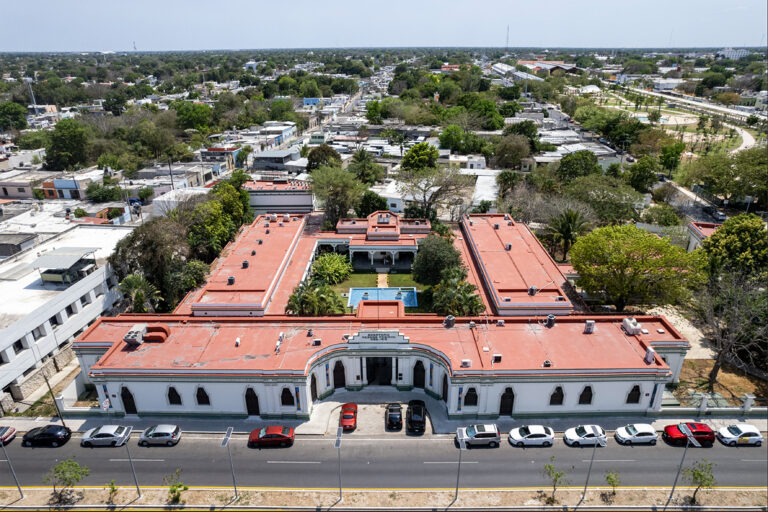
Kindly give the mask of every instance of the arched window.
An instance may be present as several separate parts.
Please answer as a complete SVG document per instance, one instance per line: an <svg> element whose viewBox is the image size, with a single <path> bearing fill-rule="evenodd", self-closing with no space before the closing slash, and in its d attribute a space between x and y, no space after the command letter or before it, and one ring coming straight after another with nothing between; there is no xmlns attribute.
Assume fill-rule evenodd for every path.
<svg viewBox="0 0 768 512"><path fill-rule="evenodd" d="M283 388L281 395L281 404L284 406L294 406L295 404L294 397L289 388Z"/></svg>
<svg viewBox="0 0 768 512"><path fill-rule="evenodd" d="M478 396L475 388L469 388L466 393L464 400L464 406L477 406L478 400Z"/></svg>
<svg viewBox="0 0 768 512"><path fill-rule="evenodd" d="M210 399L206 391L202 387L198 387L196 392L196 396L197 404L200 405L210 405Z"/></svg>
<svg viewBox="0 0 768 512"><path fill-rule="evenodd" d="M592 403L593 393L591 386L586 386L581 393L579 397L579 405L588 405Z"/></svg>
<svg viewBox="0 0 768 512"><path fill-rule="evenodd" d="M639 403L641 395L640 385L634 385L627 397L626 403L631 404L635 404Z"/></svg>
<svg viewBox="0 0 768 512"><path fill-rule="evenodd" d="M168 390L168 400L170 405L182 405L182 401L181 397L177 391L175 387L170 387Z"/></svg>
<svg viewBox="0 0 768 512"><path fill-rule="evenodd" d="M564 397L564 393L562 387L558 386L553 392L550 397L550 405L563 405Z"/></svg>

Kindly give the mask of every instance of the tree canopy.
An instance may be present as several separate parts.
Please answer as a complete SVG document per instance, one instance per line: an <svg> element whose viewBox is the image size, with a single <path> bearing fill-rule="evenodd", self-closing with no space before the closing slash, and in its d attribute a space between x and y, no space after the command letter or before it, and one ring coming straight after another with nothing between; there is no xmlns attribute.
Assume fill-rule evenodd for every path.
<svg viewBox="0 0 768 512"><path fill-rule="evenodd" d="M422 240L412 266L412 271L414 279L419 283L433 285L439 283L442 278L443 273L446 269L463 266L461 256L450 240L446 238L431 234Z"/></svg>
<svg viewBox="0 0 768 512"><path fill-rule="evenodd" d="M742 214L728 219L709 237L703 243L703 248L710 260L710 265L713 271L722 270L738 271L747 275L768 272L768 233L761 218L752 214Z"/></svg>
<svg viewBox="0 0 768 512"><path fill-rule="evenodd" d="M46 167L53 170L66 170L87 163L87 157L88 132L84 125L74 119L63 119L57 123L52 133L50 142L46 149Z"/></svg>
<svg viewBox="0 0 768 512"><path fill-rule="evenodd" d="M328 228L334 228L338 221L347 215L350 209L359 203L366 187L356 179L355 175L338 167L328 166L321 166L313 171L310 177L313 191L325 211L325 220Z"/></svg>
<svg viewBox="0 0 768 512"><path fill-rule="evenodd" d="M310 172L322 166L337 167L341 165L341 156L332 148L326 144L323 144L311 149L307 157L308 160L307 169Z"/></svg>

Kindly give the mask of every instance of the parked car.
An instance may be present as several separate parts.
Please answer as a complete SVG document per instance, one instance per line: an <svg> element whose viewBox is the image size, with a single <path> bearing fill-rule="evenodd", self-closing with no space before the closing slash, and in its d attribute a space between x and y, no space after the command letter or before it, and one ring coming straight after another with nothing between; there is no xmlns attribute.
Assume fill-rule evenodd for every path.
<svg viewBox="0 0 768 512"><path fill-rule="evenodd" d="M386 406L385 417L385 424L387 429L394 429L398 430L402 428L402 409L401 405L392 403Z"/></svg>
<svg viewBox="0 0 768 512"><path fill-rule="evenodd" d="M654 428L648 424L631 424L618 428L615 432L615 437L618 442L625 445L638 444L646 444L655 445L657 441L658 436Z"/></svg>
<svg viewBox="0 0 768 512"><path fill-rule="evenodd" d="M686 425L691 432L694 438L703 446L711 446L714 444L715 434L709 426L703 423L688 422L683 424L666 426L662 435L663 439L672 444L686 445L687 436L680 431L680 425Z"/></svg>
<svg viewBox="0 0 768 512"><path fill-rule="evenodd" d="M35 445L45 445L57 447L66 443L71 438L71 430L66 427L51 424L41 427L33 428L24 435L22 444L27 447Z"/></svg>
<svg viewBox="0 0 768 512"><path fill-rule="evenodd" d="M248 447L252 448L266 446L278 446L282 447L294 445L295 437L295 433L293 427L281 426L269 426L253 430L249 436L248 443Z"/></svg>
<svg viewBox="0 0 768 512"><path fill-rule="evenodd" d="M426 407L424 401L420 400L413 400L409 401L406 413L406 427L409 432L424 432L426 427Z"/></svg>
<svg viewBox="0 0 768 512"><path fill-rule="evenodd" d="M728 218L726 214L720 210L716 210L715 212L711 214L714 219L719 222L724 222Z"/></svg>
<svg viewBox="0 0 768 512"><path fill-rule="evenodd" d="M543 446L547 447L552 445L554 440L554 431L550 427L539 425L528 425L512 429L509 433L508 439L511 444L518 447L529 446Z"/></svg>
<svg viewBox="0 0 768 512"><path fill-rule="evenodd" d="M732 425L722 428L716 433L716 437L724 444L729 446L746 445L750 445L761 446L763 441L763 437L758 429L752 425L746 424L740 424L738 425Z"/></svg>
<svg viewBox="0 0 768 512"><path fill-rule="evenodd" d="M485 445L493 448L499 446L500 442L500 434L495 424L479 424L457 429L457 441L461 442L463 440L467 448L474 446Z"/></svg>
<svg viewBox="0 0 768 512"><path fill-rule="evenodd" d="M597 425L581 425L564 431L564 441L567 445L576 447L584 445L593 445L600 442L598 441L601 439L606 442L606 435L604 429ZM592 431L592 427L596 428L598 432L597 437Z"/></svg>
<svg viewBox="0 0 768 512"><path fill-rule="evenodd" d="M96 446L121 446L127 441L130 435L131 429L125 426L111 425L104 425L86 431L81 441L81 446L87 447Z"/></svg>
<svg viewBox="0 0 768 512"><path fill-rule="evenodd" d="M356 423L357 417L357 404L353 403L346 403L341 406L340 421L340 425L344 431L350 431L355 429L357 425Z"/></svg>
<svg viewBox="0 0 768 512"><path fill-rule="evenodd" d="M16 437L16 430L14 427L6 426L0 426L0 442L4 445L8 444L11 441Z"/></svg>
<svg viewBox="0 0 768 512"><path fill-rule="evenodd" d="M138 442L139 446L160 445L175 446L180 440L182 435L179 427L175 425L160 424L152 426L146 429L141 435Z"/></svg>
<svg viewBox="0 0 768 512"><path fill-rule="evenodd" d="M635 161L635 158L632 156L627 154L626 161L631 163Z"/></svg>

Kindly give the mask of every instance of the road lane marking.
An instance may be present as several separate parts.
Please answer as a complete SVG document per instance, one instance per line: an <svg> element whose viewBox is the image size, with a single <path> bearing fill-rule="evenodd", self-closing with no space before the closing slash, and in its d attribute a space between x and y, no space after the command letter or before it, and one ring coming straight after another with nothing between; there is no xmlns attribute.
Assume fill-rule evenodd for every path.
<svg viewBox="0 0 768 512"><path fill-rule="evenodd" d="M320 464L323 462L319 461L265 461L269 464Z"/></svg>
<svg viewBox="0 0 768 512"><path fill-rule="evenodd" d="M165 459L150 459L132 458L131 460L134 462L165 462ZM128 462L129 460L128 458L117 458L113 459L109 459L110 462Z"/></svg>
<svg viewBox="0 0 768 512"><path fill-rule="evenodd" d="M595 459L594 462L636 462L636 460L632 459ZM590 459L585 459L581 461L585 463L590 461Z"/></svg>
<svg viewBox="0 0 768 512"><path fill-rule="evenodd" d="M423 464L458 464L458 461L424 461ZM479 462L477 461L462 461L462 464L476 464Z"/></svg>
<svg viewBox="0 0 768 512"><path fill-rule="evenodd" d="M768 462L768 460L766 459L741 459L742 462Z"/></svg>

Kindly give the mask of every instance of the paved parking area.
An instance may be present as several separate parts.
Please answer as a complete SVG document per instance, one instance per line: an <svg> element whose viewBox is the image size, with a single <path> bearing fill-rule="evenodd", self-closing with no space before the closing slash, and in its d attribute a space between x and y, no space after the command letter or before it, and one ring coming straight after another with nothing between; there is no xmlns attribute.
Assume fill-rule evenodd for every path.
<svg viewBox="0 0 768 512"><path fill-rule="evenodd" d="M405 416L407 409L407 402L389 402L392 403L398 403L402 406L403 422L403 428L399 430L390 430L386 428L385 419L385 414L386 404L358 404L358 410L357 427L354 431L346 433L345 435L366 436L417 437L434 434L431 418L428 418L425 434L415 434L407 432L405 426ZM328 434L333 434L339 424L341 405L334 410L329 423Z"/></svg>

